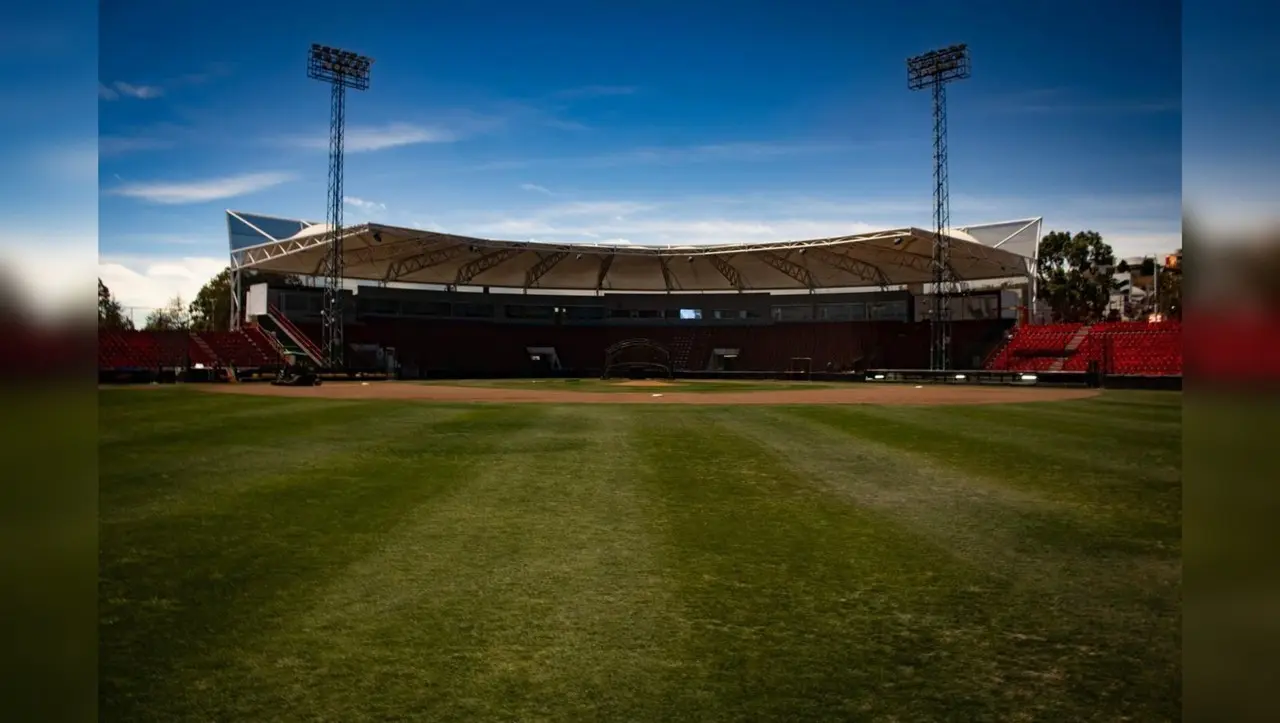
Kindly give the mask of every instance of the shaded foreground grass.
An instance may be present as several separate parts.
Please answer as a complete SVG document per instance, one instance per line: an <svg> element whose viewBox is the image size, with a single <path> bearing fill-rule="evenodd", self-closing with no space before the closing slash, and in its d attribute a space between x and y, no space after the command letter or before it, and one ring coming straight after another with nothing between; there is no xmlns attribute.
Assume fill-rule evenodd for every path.
<svg viewBox="0 0 1280 723"><path fill-rule="evenodd" d="M100 714L103 720L1078 720L1177 720L1180 716L1180 397L1160 395L1113 395L1070 403L974 408L463 406L252 398L163 390L101 394Z"/></svg>

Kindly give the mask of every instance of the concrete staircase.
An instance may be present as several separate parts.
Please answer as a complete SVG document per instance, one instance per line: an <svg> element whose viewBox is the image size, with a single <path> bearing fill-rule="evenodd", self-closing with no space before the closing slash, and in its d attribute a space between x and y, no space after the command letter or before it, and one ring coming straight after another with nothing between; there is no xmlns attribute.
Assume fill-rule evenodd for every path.
<svg viewBox="0 0 1280 723"><path fill-rule="evenodd" d="M1055 372L1059 372L1063 370L1068 357L1076 352L1090 333L1092 326L1087 324L1079 328L1068 341L1064 348L1064 355L1054 360L1049 367L1048 371Z"/></svg>
<svg viewBox="0 0 1280 723"><path fill-rule="evenodd" d="M219 363L223 362L214 351L202 337L197 333L193 331L189 334L195 344L207 358Z"/></svg>

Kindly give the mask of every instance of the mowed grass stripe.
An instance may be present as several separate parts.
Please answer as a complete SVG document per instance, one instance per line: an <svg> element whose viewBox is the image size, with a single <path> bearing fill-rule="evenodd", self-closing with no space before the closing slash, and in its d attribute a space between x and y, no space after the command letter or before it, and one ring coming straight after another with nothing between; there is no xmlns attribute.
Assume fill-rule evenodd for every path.
<svg viewBox="0 0 1280 723"><path fill-rule="evenodd" d="M485 451L484 441L518 431L537 420L537 408L514 410L478 408L450 418L424 407L420 419L407 421L367 442L366 454L330 458L325 466L294 467L286 462L292 455L263 459L256 489L248 482L217 506L193 505L192 512L100 525L100 712L103 720L237 720L242 692L221 677L238 640L282 625L315 586L323 585L352 561L374 549L419 505L448 492ZM134 476L126 457L104 462L102 480L104 514L109 516L114 475ZM280 449L310 444L305 425L278 439Z"/></svg>
<svg viewBox="0 0 1280 723"><path fill-rule="evenodd" d="M1023 697L1005 687L996 657L986 654L985 638L996 634L973 606L996 581L978 568L959 564L929 540L906 533L877 515L816 489L803 470L786 463L741 431L737 421L763 413L755 409L687 409L675 414L660 409L639 411L650 493L666 504L665 566L676 579L691 637L684 646L697 662L679 705L686 720L991 720L1018 707Z"/></svg>
<svg viewBox="0 0 1280 723"><path fill-rule="evenodd" d="M119 444L126 445L137 439L145 439L150 448L198 438L202 432L217 436L236 430L262 434L286 432L291 417L326 410L351 410L371 406L360 401L275 399L248 395L215 395L185 387L148 388L99 390L99 446L105 450Z"/></svg>
<svg viewBox="0 0 1280 723"><path fill-rule="evenodd" d="M188 515L203 511L212 512L234 501L233 496L243 491L260 495L274 481L289 486L301 475L370 460L377 462L386 444L416 443L411 430L447 421L463 413L461 408L366 402L357 405L308 400L301 404L285 404L283 409L248 417L240 410L229 410L218 405L198 416L203 421L184 436L167 429L156 442L144 437L104 445L100 452L101 461L111 472L111 484L103 488L100 521L110 523L172 514Z"/></svg>
<svg viewBox="0 0 1280 723"><path fill-rule="evenodd" d="M670 603L657 564L629 456L629 425L625 409L544 408L537 422L493 441L451 493L421 506L376 552L352 562L286 623L236 652L245 685L257 692L262 711L289 709L301 717L351 721L393 718L431 720L513 720L650 719L656 716L671 630ZM236 711L241 715L262 714L253 708Z"/></svg>
<svg viewBox="0 0 1280 723"><path fill-rule="evenodd" d="M860 435L870 427L880 439L898 434L903 442L887 442L897 447L909 442L912 452L938 461L967 474L1002 480L1008 486L1037 492L1041 496L1081 508L1093 522L1110 524L1112 534L1128 539L1143 538L1162 544L1177 539L1181 521L1181 454L1176 433L1136 440L1097 419L1086 425L1054 418L1033 418L1037 412L1012 410L1009 416L974 414L967 408L937 409L931 415L897 408L866 408L849 415L817 415L829 423L854 427Z"/></svg>
<svg viewBox="0 0 1280 723"><path fill-rule="evenodd" d="M1180 524L1181 474L1180 436L1175 431L1160 438L1149 438L1135 443L1106 423L1112 415L1099 409L1092 418L1082 420L1042 417L1038 422L1026 422L1020 410L1032 407L1013 407L1007 420L993 410L985 414L961 407L918 408L865 406L792 408L788 413L855 437L927 459L950 470L999 481L1004 485L1083 508L1098 524L1109 522L1113 534L1127 538L1135 535L1162 544L1175 542ZM1074 402L1062 402L1043 406L1068 405Z"/></svg>
<svg viewBox="0 0 1280 723"><path fill-rule="evenodd" d="M1176 538L1125 536L1110 519L1097 519L1091 509L1028 495L1027 489L1000 481L1001 467L986 467L986 476L964 472L975 465L958 465L951 456L940 459L907 447L884 444L885 422L881 415L904 410L867 407L856 410L803 408L763 410L752 416L723 410L714 422L743 431L818 485L861 507L869 508L913 534L939 543L938 554L987 571L987 586L971 589L985 614L992 615L990 636L973 641L1000 649L1004 679L1024 678L1022 688L1010 682L1010 691L1036 701L1037 708L1079 705L1071 690L1106 690L1111 708L1159 712L1154 719L1176 719L1180 649L1179 618L1180 567ZM892 430L908 440L930 437L928 427L910 432L901 423ZM946 409L915 410L935 420ZM811 417L845 422L838 427L815 423ZM1083 708L1071 712L1072 719L1091 719ZM1114 679L1100 677L1100 663ZM997 634L999 630L1016 631L1011 638ZM980 445L971 444L975 454L985 454Z"/></svg>

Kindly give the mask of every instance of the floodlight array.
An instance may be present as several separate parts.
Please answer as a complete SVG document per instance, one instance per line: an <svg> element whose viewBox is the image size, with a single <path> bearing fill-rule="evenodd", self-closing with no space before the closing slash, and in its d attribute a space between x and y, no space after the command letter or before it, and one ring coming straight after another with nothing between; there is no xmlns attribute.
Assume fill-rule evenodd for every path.
<svg viewBox="0 0 1280 723"><path fill-rule="evenodd" d="M321 80L360 90L367 90L370 80L370 70L373 60L354 52L312 43L308 60L308 74L310 78Z"/></svg>
<svg viewBox="0 0 1280 723"><path fill-rule="evenodd" d="M969 52L966 44L958 44L907 59L908 85L911 90L919 90L937 83L942 83L969 78L971 73Z"/></svg>

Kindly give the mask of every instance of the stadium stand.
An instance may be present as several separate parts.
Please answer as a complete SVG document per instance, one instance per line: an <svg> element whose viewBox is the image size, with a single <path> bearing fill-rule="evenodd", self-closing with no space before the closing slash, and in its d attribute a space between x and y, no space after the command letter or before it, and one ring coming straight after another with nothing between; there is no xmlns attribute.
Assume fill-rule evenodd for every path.
<svg viewBox="0 0 1280 723"><path fill-rule="evenodd" d="M221 332L101 330L98 334L98 368L105 371L125 371L187 368L197 364L205 366L222 365L235 365L242 368L275 367L281 363L279 355L274 352L260 330L252 326L237 331Z"/></svg>
<svg viewBox="0 0 1280 723"><path fill-rule="evenodd" d="M226 332L200 332L197 336L205 341L215 355L215 361L225 365L234 365L241 368L254 367L266 367L280 364L279 357L271 351L270 345L261 339L255 340L254 336L258 336L262 333L255 328Z"/></svg>
<svg viewBox="0 0 1280 723"><path fill-rule="evenodd" d="M1088 371L1091 363L1097 363L1104 374L1139 376L1181 376L1183 367L1181 326L1177 321L1160 322L1112 322L1093 324L1055 324L1018 326L1008 340L991 358L986 368L990 370L1036 372L1055 371L1078 372Z"/></svg>

